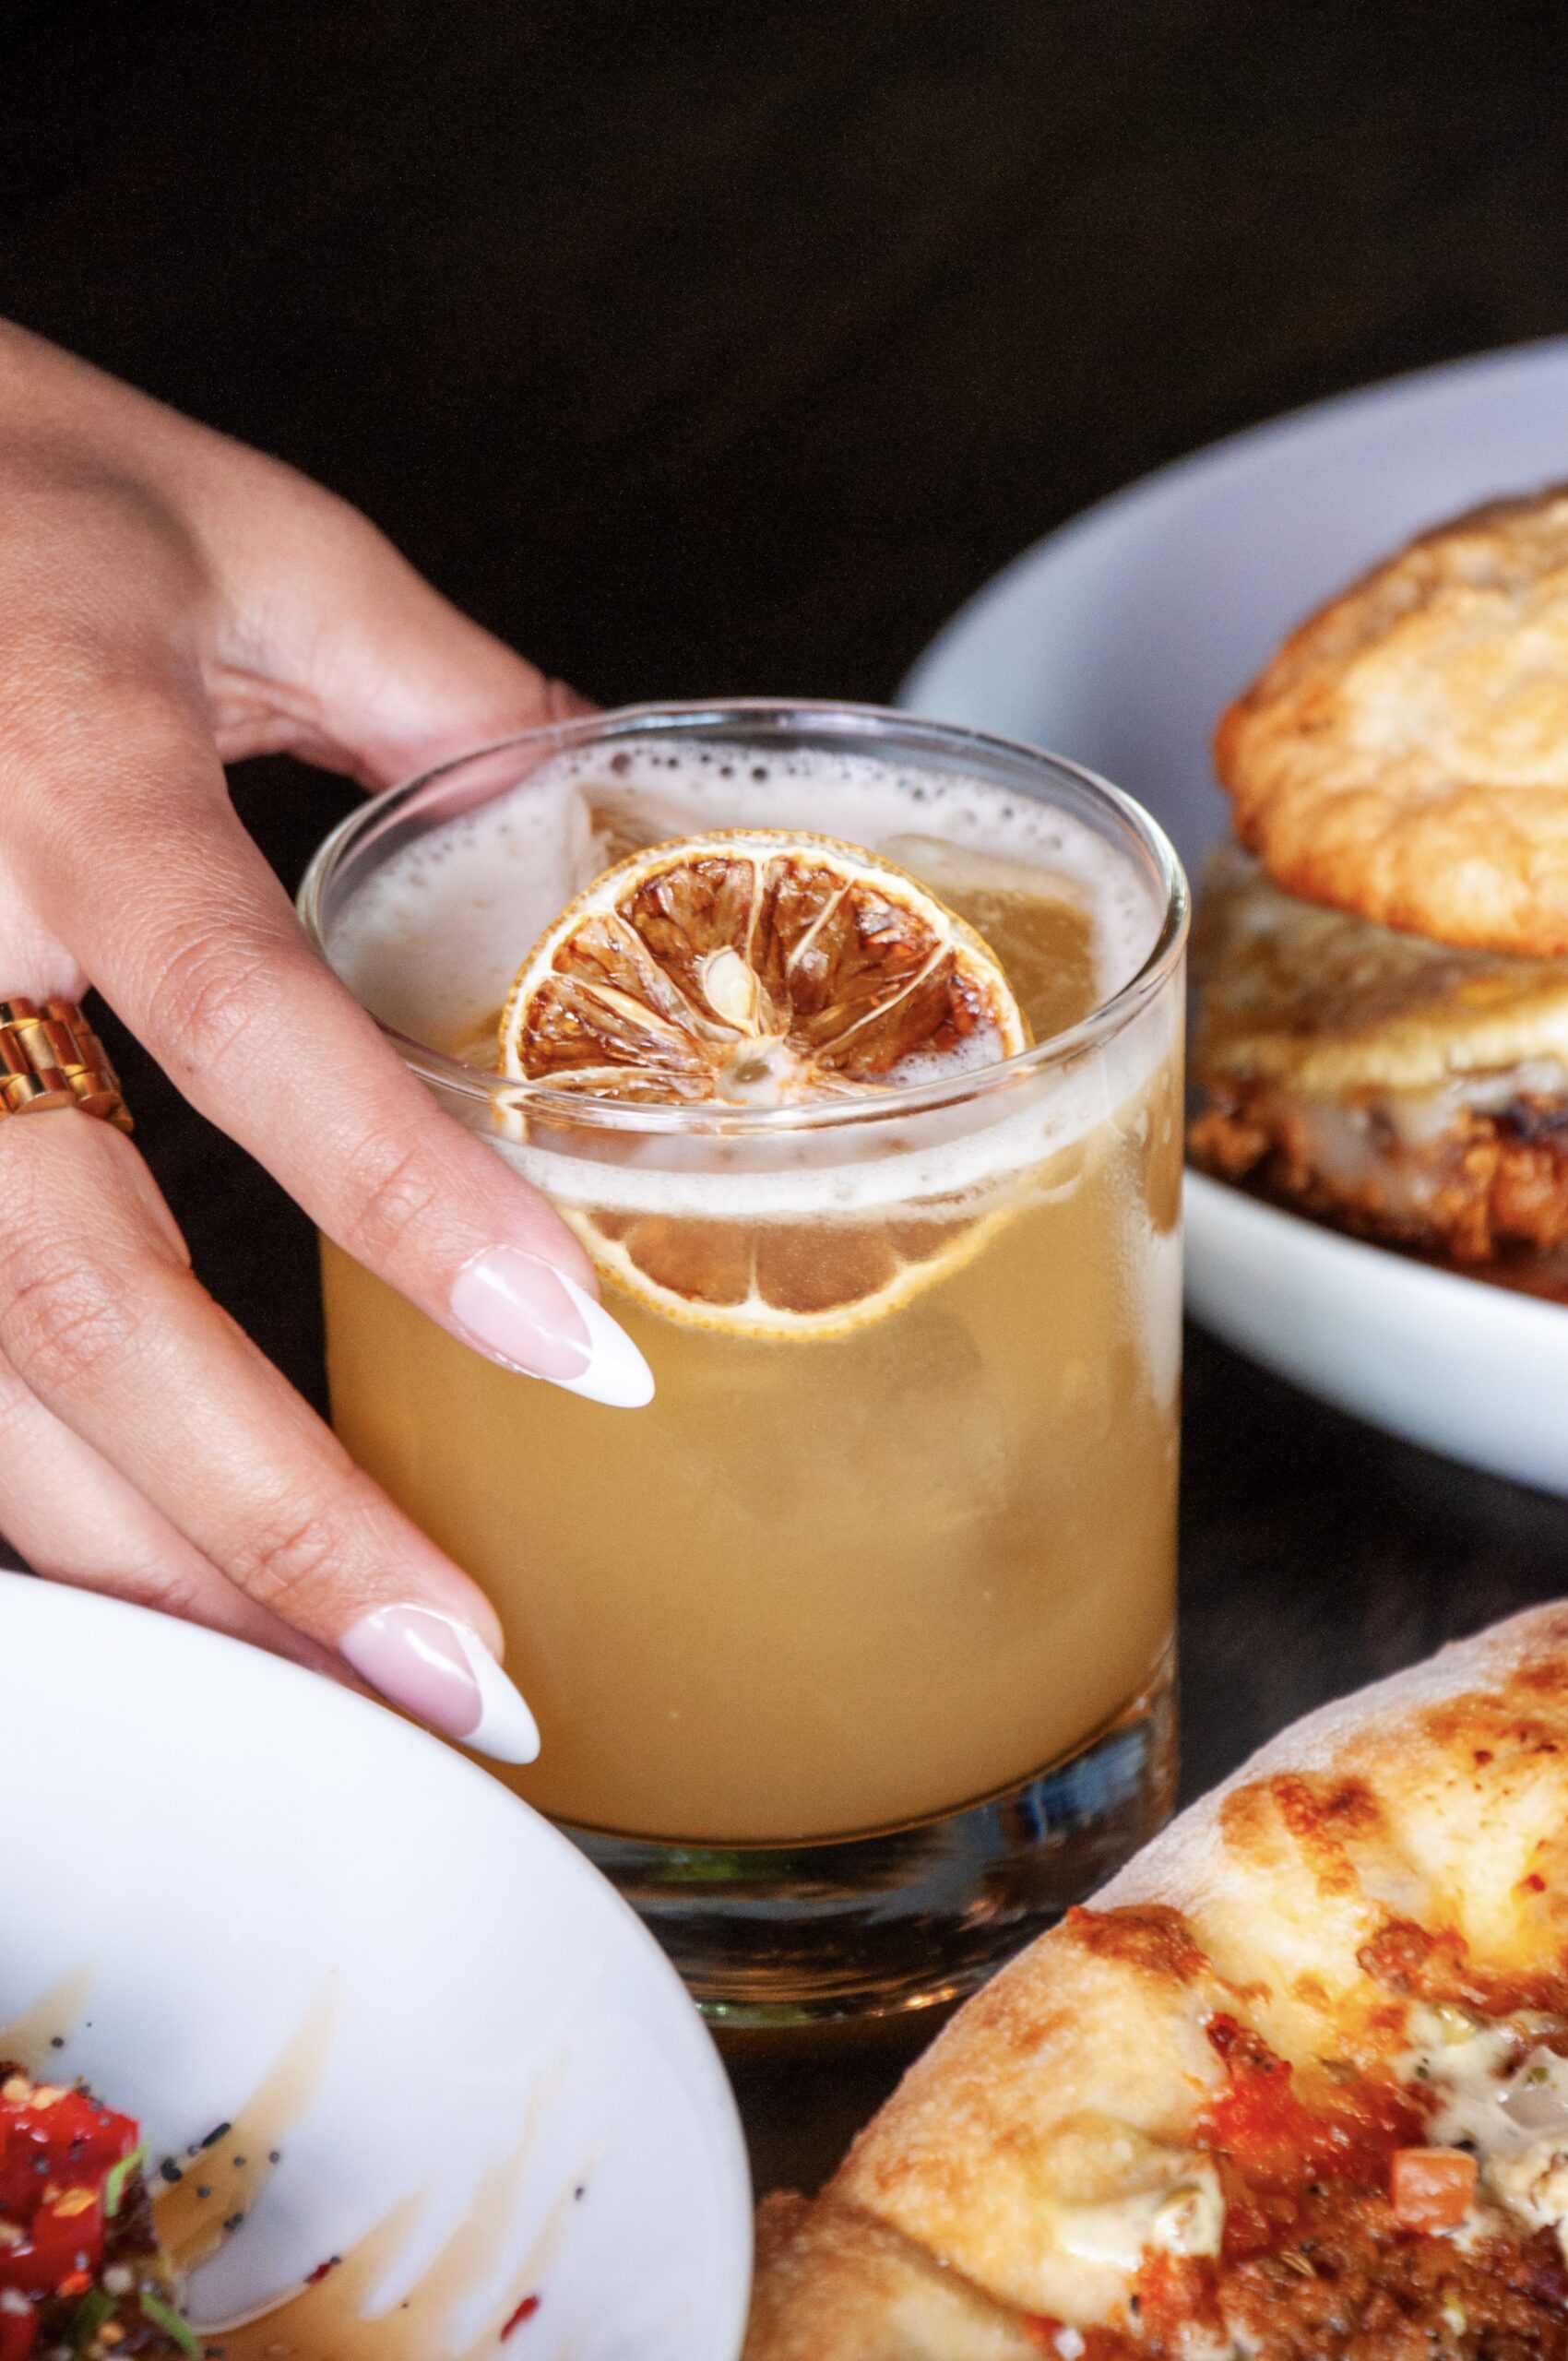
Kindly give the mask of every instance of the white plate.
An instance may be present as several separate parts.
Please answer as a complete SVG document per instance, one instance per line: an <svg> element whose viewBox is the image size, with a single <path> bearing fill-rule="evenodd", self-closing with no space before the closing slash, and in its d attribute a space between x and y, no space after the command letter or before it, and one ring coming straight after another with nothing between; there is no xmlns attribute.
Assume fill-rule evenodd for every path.
<svg viewBox="0 0 1568 2361"><path fill-rule="evenodd" d="M1134 793L1166 826L1191 868L1227 827L1226 805L1211 777L1207 746L1215 718L1297 619L1414 531L1472 503L1568 476L1568 338L1441 368L1321 404L1181 461L1108 500L1026 552L966 606L915 665L897 700L913 710L1026 740L1081 760ZM1450 1455L1557 1491L1568 1492L1568 1310L1445 1274L1326 1232L1194 1174L1188 1177L1187 1299L1202 1322L1271 1368L1356 1413Z"/></svg>
<svg viewBox="0 0 1568 2361"><path fill-rule="evenodd" d="M267 1655L171 1619L18 1575L0 1575L0 1790L10 1796L0 1939L0 2017L51 2075L86 2075L107 2101L141 2118L154 2153L189 2167L175 2199L194 2211L246 2217L194 2283L193 2310L208 2327L255 2310L336 2254L345 2259L295 2313L220 2340L235 2361L272 2353L311 2361L732 2361L742 2336L749 2263L749 2188L737 2120L718 2057L671 1969L629 1910L574 1848L491 1777L386 1711ZM247 2191L231 2163L277 2150L280 2162ZM540 2304L502 2347L499 2327L532 2294Z"/></svg>

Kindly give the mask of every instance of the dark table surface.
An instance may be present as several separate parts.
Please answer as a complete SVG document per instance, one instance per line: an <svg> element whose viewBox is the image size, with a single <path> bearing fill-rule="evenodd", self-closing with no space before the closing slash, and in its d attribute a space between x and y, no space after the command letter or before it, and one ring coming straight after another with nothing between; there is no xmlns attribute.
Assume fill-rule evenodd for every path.
<svg viewBox="0 0 1568 2361"><path fill-rule="evenodd" d="M322 477L366 508L452 597L600 701L746 691L883 697L953 606L1008 556L1083 504L1178 453L1282 409L1390 372L1568 326L1568 13L1552 5L1224 0L271 0L268 7L15 0L0 13L0 310ZM1516 1607L1568 1588L1568 1507L1441 1462L1321 1407L1194 1334L1187 1374L1182 1621L1186 1789L1204 1787L1287 1718ZM318 1314L307 1225L260 1171L185 1109L131 1044L117 1043L140 1134L210 1287L314 1400L323 1398ZM738 2068L759 2183L818 2179L897 2070L891 2056ZM339 783L272 762L235 777L240 809L287 878L352 794Z"/></svg>

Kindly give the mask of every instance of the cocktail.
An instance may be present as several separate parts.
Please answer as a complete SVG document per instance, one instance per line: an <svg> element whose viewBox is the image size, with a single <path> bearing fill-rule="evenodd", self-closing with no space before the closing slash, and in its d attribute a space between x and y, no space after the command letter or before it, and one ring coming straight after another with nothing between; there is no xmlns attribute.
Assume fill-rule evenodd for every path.
<svg viewBox="0 0 1568 2361"><path fill-rule="evenodd" d="M324 846L301 896L307 925L439 1098L550 1196L592 1254L609 1303L655 1371L652 1404L610 1412L476 1357L330 1245L323 1254L333 1419L351 1452L492 1595L543 1744L516 1786L567 1829L645 1913L712 2014L749 2025L906 2009L962 1991L1142 1841L1169 1808L1180 1277L1182 877L1167 844L1137 807L1082 772L1026 749L869 709L754 704L634 710L530 735L376 800Z"/></svg>

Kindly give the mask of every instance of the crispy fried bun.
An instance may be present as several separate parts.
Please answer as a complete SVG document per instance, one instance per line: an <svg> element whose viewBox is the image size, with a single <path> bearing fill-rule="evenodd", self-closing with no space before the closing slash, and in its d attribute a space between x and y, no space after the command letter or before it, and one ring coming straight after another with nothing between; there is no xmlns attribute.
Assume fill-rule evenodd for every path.
<svg viewBox="0 0 1568 2361"><path fill-rule="evenodd" d="M1300 625L1255 682L1220 718L1214 751L1220 779L1233 800L1238 832L1290 893L1442 942L1550 958L1568 954L1568 486L1493 504L1429 531Z"/></svg>
<svg viewBox="0 0 1568 2361"><path fill-rule="evenodd" d="M1206 1103L1189 1132L1192 1153L1202 1167L1360 1233L1478 1264L1511 1247L1551 1249L1568 1240L1568 961L1538 961L1438 945L1286 896L1245 855L1230 852L1211 863L1201 901L1194 959L1201 991L1193 1069Z"/></svg>

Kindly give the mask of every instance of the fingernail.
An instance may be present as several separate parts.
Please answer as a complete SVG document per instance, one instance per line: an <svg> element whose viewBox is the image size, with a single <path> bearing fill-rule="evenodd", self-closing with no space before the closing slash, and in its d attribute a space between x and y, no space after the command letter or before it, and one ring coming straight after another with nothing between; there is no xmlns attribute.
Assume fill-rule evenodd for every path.
<svg viewBox="0 0 1568 2361"><path fill-rule="evenodd" d="M514 1370L548 1380L567 1391L610 1406L641 1407L654 1397L654 1378L641 1351L608 1311L574 1281L541 1258L514 1247L497 1247L474 1255L458 1273L450 1298L453 1318L475 1347Z"/></svg>
<svg viewBox="0 0 1568 2361"><path fill-rule="evenodd" d="M386 1699L442 1733L504 1762L521 1763L534 1761L540 1750L539 1730L529 1708L493 1656L469 1627L434 1610L411 1603L378 1608L358 1619L339 1642L339 1652L357 1673Z"/></svg>

